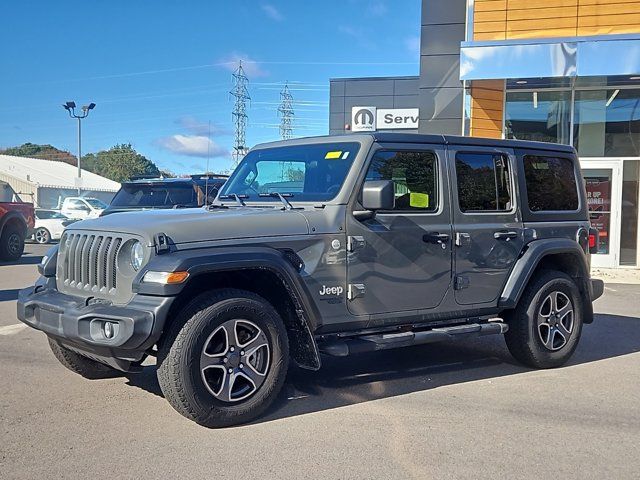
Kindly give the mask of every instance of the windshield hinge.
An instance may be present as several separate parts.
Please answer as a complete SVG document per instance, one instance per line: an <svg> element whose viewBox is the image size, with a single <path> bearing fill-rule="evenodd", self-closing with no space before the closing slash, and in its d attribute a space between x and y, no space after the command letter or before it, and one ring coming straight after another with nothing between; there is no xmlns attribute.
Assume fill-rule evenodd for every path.
<svg viewBox="0 0 640 480"><path fill-rule="evenodd" d="M168 237L163 233L157 233L154 238L154 244L156 252L158 255L169 252L170 249Z"/></svg>

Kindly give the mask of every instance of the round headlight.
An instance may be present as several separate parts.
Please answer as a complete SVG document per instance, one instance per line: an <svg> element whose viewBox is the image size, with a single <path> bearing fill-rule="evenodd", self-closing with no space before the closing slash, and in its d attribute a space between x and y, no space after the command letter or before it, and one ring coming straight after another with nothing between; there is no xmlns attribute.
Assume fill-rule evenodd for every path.
<svg viewBox="0 0 640 480"><path fill-rule="evenodd" d="M142 245L138 240L131 246L131 264L134 270L138 271L142 266L144 259L144 250Z"/></svg>

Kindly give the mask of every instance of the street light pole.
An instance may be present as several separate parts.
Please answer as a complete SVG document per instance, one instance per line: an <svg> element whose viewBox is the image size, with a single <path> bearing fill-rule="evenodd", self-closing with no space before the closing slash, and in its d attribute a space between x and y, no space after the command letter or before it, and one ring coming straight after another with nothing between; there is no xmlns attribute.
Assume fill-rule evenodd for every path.
<svg viewBox="0 0 640 480"><path fill-rule="evenodd" d="M76 114L75 110L76 106L75 102L69 101L62 105L68 113L71 118L75 118L78 122L78 146L77 167L78 189L78 195L80 195L81 187L81 172L82 174L81 165L81 120L87 117L90 111L95 108L96 104L92 103L81 107L82 113Z"/></svg>

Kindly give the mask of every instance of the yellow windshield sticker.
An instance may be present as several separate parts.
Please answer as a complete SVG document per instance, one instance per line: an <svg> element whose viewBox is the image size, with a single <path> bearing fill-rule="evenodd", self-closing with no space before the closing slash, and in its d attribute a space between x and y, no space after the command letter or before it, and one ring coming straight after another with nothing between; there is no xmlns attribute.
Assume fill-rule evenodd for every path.
<svg viewBox="0 0 640 480"><path fill-rule="evenodd" d="M410 195L410 206L416 208L429 208L429 195L422 193L416 193L412 192Z"/></svg>
<svg viewBox="0 0 640 480"><path fill-rule="evenodd" d="M325 159L340 159L342 155L343 152L341 151L330 151L325 155Z"/></svg>

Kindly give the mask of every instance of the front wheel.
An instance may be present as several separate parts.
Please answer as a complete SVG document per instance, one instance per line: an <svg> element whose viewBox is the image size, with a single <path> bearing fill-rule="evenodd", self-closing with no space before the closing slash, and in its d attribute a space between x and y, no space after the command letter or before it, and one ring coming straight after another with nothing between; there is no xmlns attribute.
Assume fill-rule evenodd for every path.
<svg viewBox="0 0 640 480"><path fill-rule="evenodd" d="M287 371L289 353L287 334L280 316L266 300L252 293L233 289L205 293L197 297L185 308L160 346L158 358L158 380L166 399L182 415L206 427L223 427L247 422L257 417L267 409L275 399L282 387Z"/></svg>
<svg viewBox="0 0 640 480"><path fill-rule="evenodd" d="M51 241L51 236L49 232L46 228L40 227L35 231L34 236L35 241L40 244L47 244Z"/></svg>
<svg viewBox="0 0 640 480"><path fill-rule="evenodd" d="M553 368L565 364L576 349L581 333L583 324L582 311L582 299L574 279L559 271L546 271L534 278L526 288L517 306L506 318L510 328L505 334L506 344L512 355L523 364L535 368Z"/></svg>
<svg viewBox="0 0 640 480"><path fill-rule="evenodd" d="M83 356L66 348L52 338L48 337L49 345L55 357L63 366L87 379L99 379L110 378L122 374L114 369L108 366Z"/></svg>

